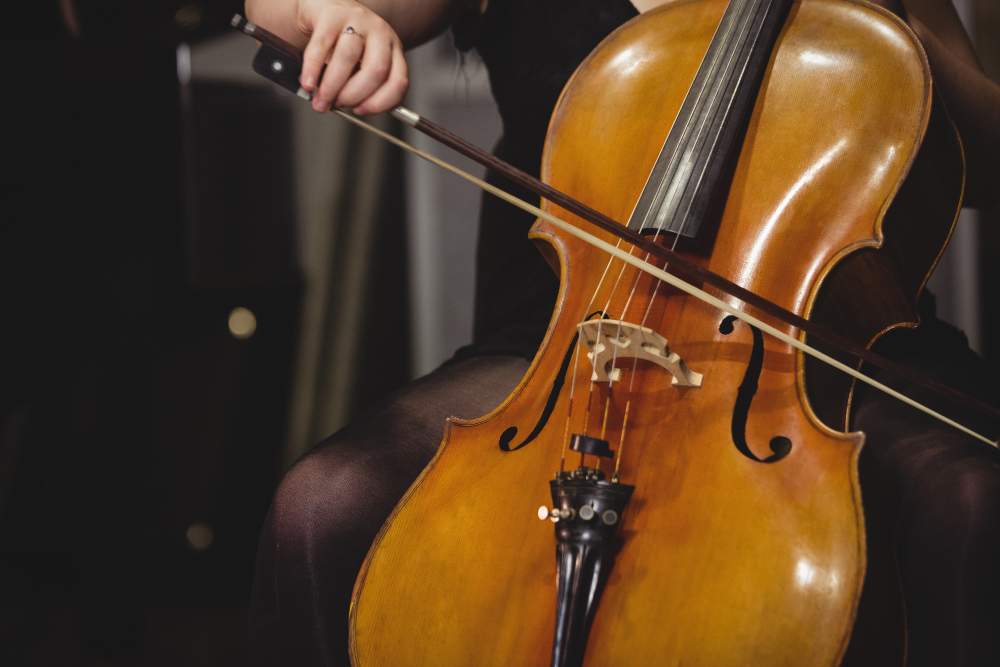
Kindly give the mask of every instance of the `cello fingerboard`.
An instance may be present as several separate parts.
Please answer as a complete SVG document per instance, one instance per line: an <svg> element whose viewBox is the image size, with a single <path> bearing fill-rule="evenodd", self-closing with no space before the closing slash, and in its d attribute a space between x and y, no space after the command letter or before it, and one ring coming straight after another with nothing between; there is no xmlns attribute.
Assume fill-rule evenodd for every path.
<svg viewBox="0 0 1000 667"><path fill-rule="evenodd" d="M731 0L693 81L630 218L628 227L637 232L667 232L695 238L719 182L746 111L756 97L756 92L778 34L794 0Z"/></svg>

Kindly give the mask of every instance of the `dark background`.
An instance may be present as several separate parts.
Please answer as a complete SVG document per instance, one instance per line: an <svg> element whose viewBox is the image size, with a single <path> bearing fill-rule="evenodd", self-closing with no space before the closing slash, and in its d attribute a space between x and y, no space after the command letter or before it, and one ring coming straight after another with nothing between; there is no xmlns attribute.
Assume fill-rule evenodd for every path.
<svg viewBox="0 0 1000 667"><path fill-rule="evenodd" d="M177 80L176 47L220 34L242 2L80 1L75 4L79 35L71 35L57 0L37 0L8 7L7 70L4 213L0 236L0 665L242 665L247 604L258 534L281 469L303 288L296 252L289 110L274 93L232 85L196 83L182 89ZM994 307L1000 298L1000 207L981 217L985 354L1000 359L1000 320ZM400 316L399 276L382 276L370 286L385 309L366 313L375 330L405 330L405 303ZM355 402L358 407L407 380L407 358L369 375ZM401 208L385 211L384 236L394 240L386 256L403 274L404 214ZM234 307L246 307L257 315L258 330L247 340L231 336L226 320ZM996 46L980 40L984 65L995 76L1000 69ZM998 3L979 2L989 35L1000 21Z"/></svg>
<svg viewBox="0 0 1000 667"><path fill-rule="evenodd" d="M222 84L178 84L176 50L179 42L195 43L224 31L243 2L79 1L73 5L78 35L72 35L57 0L38 0L12 8L17 37L6 40L7 55L18 68L8 88L4 155L8 174L0 246L3 338L0 353L0 659L2 665L242 665L247 606L259 531L281 471L302 296L296 245L290 111L275 91ZM407 380L409 365L403 357L399 370L370 374L356 401L360 406ZM229 333L228 316L236 306L250 309L259 323L252 337L240 340ZM399 229L384 229L396 241L386 256L403 268L404 219L401 206L387 215ZM400 291L389 275L374 291ZM374 306L368 318L387 319Z"/></svg>

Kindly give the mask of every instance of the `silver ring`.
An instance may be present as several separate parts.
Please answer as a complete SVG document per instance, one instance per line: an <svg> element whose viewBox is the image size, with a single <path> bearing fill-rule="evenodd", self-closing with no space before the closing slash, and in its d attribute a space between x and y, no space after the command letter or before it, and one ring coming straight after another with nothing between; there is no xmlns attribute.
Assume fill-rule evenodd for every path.
<svg viewBox="0 0 1000 667"><path fill-rule="evenodd" d="M351 26L347 26L343 32L345 34L358 36L364 40L364 36L357 31Z"/></svg>

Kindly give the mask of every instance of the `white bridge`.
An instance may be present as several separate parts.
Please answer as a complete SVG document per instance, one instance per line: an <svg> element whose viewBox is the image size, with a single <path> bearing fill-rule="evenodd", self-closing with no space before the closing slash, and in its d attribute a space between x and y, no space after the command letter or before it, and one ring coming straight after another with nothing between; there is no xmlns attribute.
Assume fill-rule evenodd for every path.
<svg viewBox="0 0 1000 667"><path fill-rule="evenodd" d="M672 386L700 387L704 376L691 370L678 354L670 350L666 339L649 328L618 320L589 320L578 325L581 344L589 350L587 355L593 366L592 382L620 381L621 368L611 366L616 359L632 358L646 360L661 366L672 375Z"/></svg>

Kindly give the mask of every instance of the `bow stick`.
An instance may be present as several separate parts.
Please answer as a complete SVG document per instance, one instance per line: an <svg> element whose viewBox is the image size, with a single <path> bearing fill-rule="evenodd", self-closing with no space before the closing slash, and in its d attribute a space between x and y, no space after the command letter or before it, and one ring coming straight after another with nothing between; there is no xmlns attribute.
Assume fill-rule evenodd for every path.
<svg viewBox="0 0 1000 667"><path fill-rule="evenodd" d="M555 204L655 257L666 261L670 268L694 280L706 283L785 323L917 385L922 386L995 418L1000 418L1000 409L915 372L879 355L756 294L664 247L546 184L402 106L397 106L389 112L393 117ZM695 297L700 299L774 336L789 345L826 363L987 444L1000 448L1000 441L994 441L923 405L750 315L695 287L677 276L626 252L433 156L428 154L342 110L334 109L335 113L348 121L473 183L484 190L528 212ZM299 85L303 54L301 50L236 13L231 22L232 26L261 42L262 46L254 62L255 71L306 100L311 99L311 94Z"/></svg>

